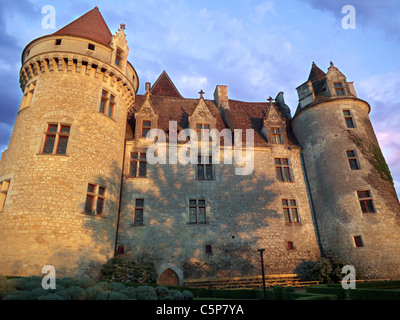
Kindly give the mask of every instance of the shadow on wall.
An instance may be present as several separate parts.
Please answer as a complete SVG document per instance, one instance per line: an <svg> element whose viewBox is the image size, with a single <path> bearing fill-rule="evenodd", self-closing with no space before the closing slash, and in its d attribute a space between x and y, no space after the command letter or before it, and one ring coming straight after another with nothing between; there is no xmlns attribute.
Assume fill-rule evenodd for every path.
<svg viewBox="0 0 400 320"><path fill-rule="evenodd" d="M275 221L283 219L281 213L270 209L277 195L270 187L275 180L267 177L265 173L255 170L251 176L236 176L234 165L215 165L216 180L210 181L199 181L194 178L195 165L158 165L147 166L148 178L125 178L123 194L120 231L118 244L124 246L126 255L145 257L157 266L167 262L182 270L184 278L192 278L232 276L259 274L260 266L259 248L272 246L278 235L268 227ZM189 224L189 199L204 199L206 203L207 224ZM144 226L134 226L135 198L144 198ZM207 253L205 247L209 245Z"/></svg>

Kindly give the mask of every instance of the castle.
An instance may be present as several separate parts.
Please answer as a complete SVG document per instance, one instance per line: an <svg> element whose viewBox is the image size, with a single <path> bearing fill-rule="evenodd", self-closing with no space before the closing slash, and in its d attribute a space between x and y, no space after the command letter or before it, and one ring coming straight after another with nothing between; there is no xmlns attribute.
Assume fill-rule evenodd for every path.
<svg viewBox="0 0 400 320"><path fill-rule="evenodd" d="M123 26L113 35L96 7L56 32L33 40L23 49L20 81L23 97L8 148L1 157L0 171L0 275L40 275L43 265L54 265L58 276L98 273L101 266L116 254L150 259L159 273L159 283L179 283L190 278L255 275L260 273L259 249L264 248L265 271L270 274L292 273L302 260L315 260L330 255L347 260L369 278L400 279L400 207L390 174L369 119L370 105L358 97L353 85L332 62L326 74L313 63L307 81L298 87L299 104L293 117L282 93L263 102L246 102L229 99L227 86L217 84L213 100L204 99L202 90L196 99L184 98L164 70L154 84L146 83L144 95L138 95L139 76L127 58L129 51ZM221 162L216 162L211 153L198 153L198 162L185 164L171 161L151 163L147 151L152 147L183 147L189 140L176 139L190 128L201 137L212 130L227 133L221 140L233 143L247 160L251 154L252 171L247 174L236 174L244 165L233 161L222 161L233 151L229 146L210 141L220 152ZM156 128L165 133L165 139L147 139L146 134ZM237 145L237 134L241 132L242 146ZM244 144L250 136L254 137L252 145Z"/></svg>

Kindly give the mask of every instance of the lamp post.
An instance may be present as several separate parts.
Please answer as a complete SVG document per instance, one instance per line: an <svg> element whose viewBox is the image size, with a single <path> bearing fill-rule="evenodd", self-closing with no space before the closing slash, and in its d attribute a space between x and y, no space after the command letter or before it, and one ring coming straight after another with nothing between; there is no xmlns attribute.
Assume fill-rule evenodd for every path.
<svg viewBox="0 0 400 320"><path fill-rule="evenodd" d="M264 300L266 300L266 294L265 279L264 268L263 255L263 251L264 253L265 249L257 249L259 250L256 250L260 252L261 266L262 274L263 288Z"/></svg>

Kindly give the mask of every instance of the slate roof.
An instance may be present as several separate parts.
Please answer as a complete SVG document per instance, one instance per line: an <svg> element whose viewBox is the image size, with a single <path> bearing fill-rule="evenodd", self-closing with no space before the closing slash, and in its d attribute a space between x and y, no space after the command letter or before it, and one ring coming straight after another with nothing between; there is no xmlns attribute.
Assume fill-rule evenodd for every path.
<svg viewBox="0 0 400 320"><path fill-rule="evenodd" d="M112 35L97 6L96 7L64 27L52 34L55 35L63 35L76 36L88 39L102 44L110 47L110 43L112 39Z"/></svg>

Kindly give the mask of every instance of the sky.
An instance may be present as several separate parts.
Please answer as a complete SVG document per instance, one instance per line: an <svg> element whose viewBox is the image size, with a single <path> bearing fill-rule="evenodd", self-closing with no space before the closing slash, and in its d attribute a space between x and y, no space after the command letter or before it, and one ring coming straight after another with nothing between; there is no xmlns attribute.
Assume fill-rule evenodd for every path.
<svg viewBox="0 0 400 320"><path fill-rule="evenodd" d="M265 101L282 91L293 115L298 103L296 88L307 80L313 61L326 73L331 61L346 75L348 81L353 81L358 96L371 104L370 117L384 155L389 165L398 194L400 194L400 72L400 0L240 0L157 0L135 1L127 0L122 2L83 0L56 1L44 0L0 0L0 97L0 153L7 148L22 95L19 85L19 74L22 50L33 39L56 31L93 8L98 6L113 35L123 22L126 26L125 32L130 50L128 59L138 72L140 83L139 94L144 94L146 82L154 83L163 70L167 72L182 95L187 98L199 98L198 91L205 90L205 99L212 99L216 85L228 85L229 98L244 101ZM55 29L44 29L41 22L48 12L42 10L47 4L55 8ZM349 11L341 11L345 5L352 5L355 10L355 29L343 28L343 20L348 23Z"/></svg>

